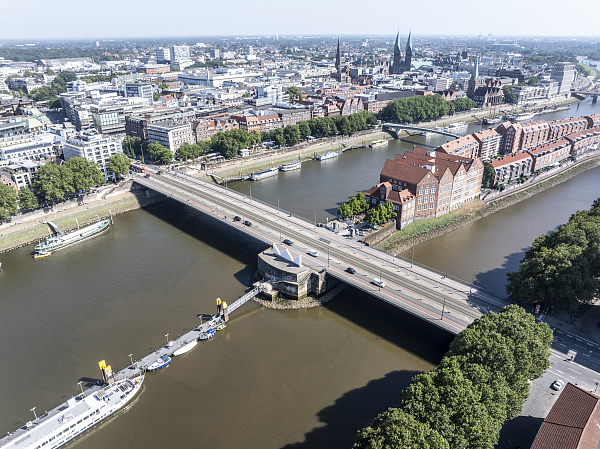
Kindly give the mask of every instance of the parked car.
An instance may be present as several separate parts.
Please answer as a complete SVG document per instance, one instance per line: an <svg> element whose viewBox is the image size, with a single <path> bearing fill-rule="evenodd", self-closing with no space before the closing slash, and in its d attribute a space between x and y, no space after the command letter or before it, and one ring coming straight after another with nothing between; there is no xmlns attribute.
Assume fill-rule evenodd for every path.
<svg viewBox="0 0 600 449"><path fill-rule="evenodd" d="M293 242L292 241L288 239L284 239L283 242L283 243L289 246L292 246L293 244Z"/></svg>
<svg viewBox="0 0 600 449"><path fill-rule="evenodd" d="M242 221L242 218L236 215L234 218L234 220L240 222L238 221Z"/></svg>
<svg viewBox="0 0 600 449"><path fill-rule="evenodd" d="M385 287L385 282L378 279L373 279L372 283L381 288Z"/></svg>
<svg viewBox="0 0 600 449"><path fill-rule="evenodd" d="M559 379L559 380L554 381L551 386L551 388L557 391L560 391L564 385L565 384L564 381Z"/></svg>
<svg viewBox="0 0 600 449"><path fill-rule="evenodd" d="M253 226L252 225L252 223L250 221L246 220L245 222L244 220L244 225L245 225L249 227Z"/></svg>
<svg viewBox="0 0 600 449"><path fill-rule="evenodd" d="M355 274L356 270L351 267L349 267L345 270L350 274Z"/></svg>
<svg viewBox="0 0 600 449"><path fill-rule="evenodd" d="M307 253L310 255L315 258L319 256L319 255L318 251L312 250L311 250Z"/></svg>

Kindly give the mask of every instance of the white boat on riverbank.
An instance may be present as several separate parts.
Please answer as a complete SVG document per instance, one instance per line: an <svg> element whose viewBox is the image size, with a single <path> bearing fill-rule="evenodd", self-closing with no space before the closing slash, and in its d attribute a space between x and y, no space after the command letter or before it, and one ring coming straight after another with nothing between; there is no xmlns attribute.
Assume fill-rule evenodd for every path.
<svg viewBox="0 0 600 449"><path fill-rule="evenodd" d="M78 229L69 233L52 237L48 237L44 242L42 242L35 247L35 253L38 257L48 255L55 251L57 251L84 241L99 235L106 231L109 228L110 222L109 220L104 220L81 229Z"/></svg>
<svg viewBox="0 0 600 449"><path fill-rule="evenodd" d="M301 168L301 160L297 160L292 162L283 163L280 168L281 171L291 171L296 170Z"/></svg>
<svg viewBox="0 0 600 449"><path fill-rule="evenodd" d="M266 178L277 175L280 171L276 168L273 168L269 169L264 169L252 174L249 179L253 181L254 181Z"/></svg>
<svg viewBox="0 0 600 449"><path fill-rule="evenodd" d="M319 156L316 159L321 161L331 159L336 157L340 155L341 153L342 152L333 151L329 151Z"/></svg>
<svg viewBox="0 0 600 449"><path fill-rule="evenodd" d="M181 346L181 347L174 351L173 356L176 357L184 354L188 352L192 349L197 345L197 340L192 340L191 342L187 343L184 342Z"/></svg>
<svg viewBox="0 0 600 449"><path fill-rule="evenodd" d="M386 145L388 144L388 140L386 139L380 139L373 141L370 145L369 143L369 147L373 148Z"/></svg>
<svg viewBox="0 0 600 449"><path fill-rule="evenodd" d="M445 131L450 132L455 132L465 130L468 128L468 124L464 122L458 122L456 123L450 124L448 127L444 128Z"/></svg>

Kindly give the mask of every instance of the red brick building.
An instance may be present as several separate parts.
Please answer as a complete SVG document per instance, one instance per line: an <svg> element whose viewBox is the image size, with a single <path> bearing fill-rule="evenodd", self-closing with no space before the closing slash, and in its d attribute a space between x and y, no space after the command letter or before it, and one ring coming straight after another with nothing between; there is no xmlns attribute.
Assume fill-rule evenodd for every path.
<svg viewBox="0 0 600 449"><path fill-rule="evenodd" d="M531 169L532 172L556 165L562 160L570 156L571 145L568 139L565 138L561 138L557 140L547 143L526 151L532 157L533 161Z"/></svg>
<svg viewBox="0 0 600 449"><path fill-rule="evenodd" d="M209 140L216 134L222 131L224 132L233 129L239 128L238 122L228 119L218 118L214 120L205 119L195 120L192 124L192 129L194 133L196 142L205 140Z"/></svg>
<svg viewBox="0 0 600 449"><path fill-rule="evenodd" d="M496 131L503 136L500 146L500 152L504 154L509 154L514 153L538 146L548 141L549 124L542 120L523 123L510 123L506 122L497 127Z"/></svg>
<svg viewBox="0 0 600 449"><path fill-rule="evenodd" d="M588 120L584 117L574 117L560 120L556 120L548 122L549 130L547 140L550 141L558 139L563 136L570 134L575 133L588 128Z"/></svg>

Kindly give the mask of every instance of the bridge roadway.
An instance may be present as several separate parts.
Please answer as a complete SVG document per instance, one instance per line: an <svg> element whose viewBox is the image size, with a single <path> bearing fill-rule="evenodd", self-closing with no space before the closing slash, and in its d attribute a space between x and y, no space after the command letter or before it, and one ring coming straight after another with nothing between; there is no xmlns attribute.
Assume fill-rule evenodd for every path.
<svg viewBox="0 0 600 449"><path fill-rule="evenodd" d="M432 128L428 128L416 126L402 124L386 123L382 124L382 129L386 128L390 128L398 130L411 130L423 132L424 131L440 134L452 137L457 139L464 136L457 134Z"/></svg>
<svg viewBox="0 0 600 449"><path fill-rule="evenodd" d="M268 244L277 243L287 238L295 242L290 251L303 255L302 262L319 269L326 268L329 275L368 293L413 315L455 334L461 331L472 321L488 311L495 311L509 303L464 283L420 267L411 267L411 262L394 257L358 243L351 238L336 234L307 221L303 218L279 211L274 207L225 188L179 172L167 172L161 175L151 175L151 179L140 175L134 175L134 182L156 191L203 212ZM253 226L246 226L232 218L236 215L251 222ZM387 285L383 288L377 288L371 281L381 278ZM310 249L320 252L319 257L313 258L306 254ZM353 276L344 270L348 267L354 268L356 272Z"/></svg>

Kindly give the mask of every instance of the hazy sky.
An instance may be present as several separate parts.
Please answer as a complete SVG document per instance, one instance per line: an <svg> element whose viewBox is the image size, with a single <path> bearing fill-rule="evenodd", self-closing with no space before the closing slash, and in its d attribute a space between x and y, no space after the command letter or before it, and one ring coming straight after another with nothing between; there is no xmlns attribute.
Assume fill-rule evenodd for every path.
<svg viewBox="0 0 600 449"><path fill-rule="evenodd" d="M600 36L600 2L596 0L581 0L574 2L566 0L504 0L500 2L485 0L423 0L419 1L397 0L341 0L252 0L178 0L174 1L138 0L30 0L26 3L4 0L0 6L0 39L87 38L151 36L266 35L305 35L394 34L397 29L404 35L411 26L415 35L475 35L480 33L498 35ZM570 7L576 11L572 16L569 11Z"/></svg>

